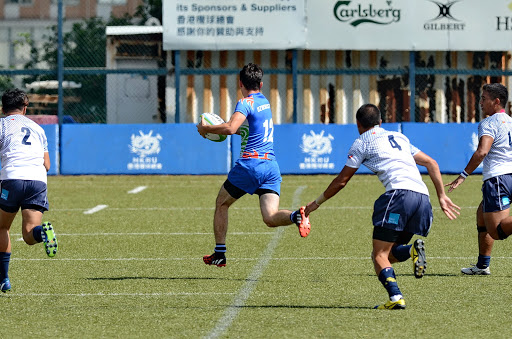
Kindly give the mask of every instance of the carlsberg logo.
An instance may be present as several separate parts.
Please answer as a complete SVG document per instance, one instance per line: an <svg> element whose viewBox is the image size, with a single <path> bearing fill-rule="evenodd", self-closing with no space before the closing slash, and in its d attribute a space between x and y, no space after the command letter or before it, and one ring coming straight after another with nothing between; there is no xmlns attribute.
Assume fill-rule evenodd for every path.
<svg viewBox="0 0 512 339"><path fill-rule="evenodd" d="M338 1L334 7L334 15L338 21L351 23L350 24L355 27L364 23L371 23L381 25L386 25L400 21L401 10L393 8L391 5L391 1L386 1L388 8L381 8L377 7L373 4L354 4L350 6L351 1Z"/></svg>

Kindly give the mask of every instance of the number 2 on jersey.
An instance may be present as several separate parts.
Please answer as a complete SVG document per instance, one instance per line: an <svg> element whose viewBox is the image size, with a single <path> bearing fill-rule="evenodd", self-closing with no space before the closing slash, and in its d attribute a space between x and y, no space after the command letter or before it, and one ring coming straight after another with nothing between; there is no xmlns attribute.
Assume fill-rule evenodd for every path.
<svg viewBox="0 0 512 339"><path fill-rule="evenodd" d="M263 142L273 142L273 123L272 119L268 119L270 120L265 120L265 122L263 124L265 131Z"/></svg>
<svg viewBox="0 0 512 339"><path fill-rule="evenodd" d="M25 135L22 140L22 144L27 145L31 145L31 142L28 141L28 139L30 136L30 129L26 127L22 127L20 131L25 133Z"/></svg>
<svg viewBox="0 0 512 339"><path fill-rule="evenodd" d="M392 147L392 148L396 148L401 151L402 149L400 145L396 142L393 135L389 135L388 138L390 143Z"/></svg>

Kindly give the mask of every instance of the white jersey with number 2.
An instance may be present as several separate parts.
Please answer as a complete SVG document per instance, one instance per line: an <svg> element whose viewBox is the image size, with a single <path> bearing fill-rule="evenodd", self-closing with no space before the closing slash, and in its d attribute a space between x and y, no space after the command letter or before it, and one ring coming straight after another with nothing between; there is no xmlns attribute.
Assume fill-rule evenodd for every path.
<svg viewBox="0 0 512 339"><path fill-rule="evenodd" d="M0 180L12 179L29 180L37 180L47 183L47 172L44 166L44 153L48 151L48 145L46 136L44 131L39 125L23 115L15 114L0 119L0 155L1 163Z"/></svg>
<svg viewBox="0 0 512 339"><path fill-rule="evenodd" d="M407 137L401 133L397 132L388 131L378 126L376 126L358 137L350 148L347 161L346 166L353 168L358 168L363 164L369 169L377 175L387 191L398 189L405 189L429 195L428 189L422 179L413 156L419 152L419 149L411 145Z"/></svg>

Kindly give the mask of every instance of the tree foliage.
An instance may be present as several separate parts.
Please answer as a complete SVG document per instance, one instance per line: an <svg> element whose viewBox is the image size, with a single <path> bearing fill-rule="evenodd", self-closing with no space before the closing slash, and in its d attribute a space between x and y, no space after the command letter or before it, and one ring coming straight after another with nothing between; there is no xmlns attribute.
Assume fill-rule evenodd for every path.
<svg viewBox="0 0 512 339"><path fill-rule="evenodd" d="M145 0L143 5L139 6L133 16L126 14L121 17L110 17L107 21L98 17L89 18L73 24L71 30L63 34L63 56L65 68L101 68L106 66L106 26L114 26L142 24L152 15L162 21L162 2L158 0ZM66 114L70 114L81 120L81 116L89 116L84 118L86 121L97 122L106 122L106 76L91 73L86 75L66 75L65 80L81 83L83 87L73 90L65 90L65 95L79 96L82 101L78 104L71 104L66 106ZM56 25L49 28L50 33L43 36L44 41L41 47L36 46L29 33L20 36L17 44L30 46L30 61L26 63L25 68L30 69L39 68L43 65L47 65L50 69L58 69L58 29ZM54 75L37 75L25 78L25 83L41 80L56 80ZM39 90L38 93L47 93L49 90Z"/></svg>

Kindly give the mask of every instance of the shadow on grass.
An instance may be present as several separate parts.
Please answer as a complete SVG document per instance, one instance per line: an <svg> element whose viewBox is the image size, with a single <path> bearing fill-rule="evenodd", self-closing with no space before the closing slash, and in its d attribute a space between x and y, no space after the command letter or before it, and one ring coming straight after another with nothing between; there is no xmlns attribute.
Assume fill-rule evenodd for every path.
<svg viewBox="0 0 512 339"><path fill-rule="evenodd" d="M335 305L331 306L323 305L246 305L242 306L237 306L235 307L244 308L255 308L253 309L262 308L275 308L296 309L373 309L373 307L358 306L342 305Z"/></svg>
<svg viewBox="0 0 512 339"><path fill-rule="evenodd" d="M123 277L101 277L85 278L86 280L99 281L112 281L133 280L232 280L245 281L246 279L221 278L211 277L145 277L125 276Z"/></svg>

